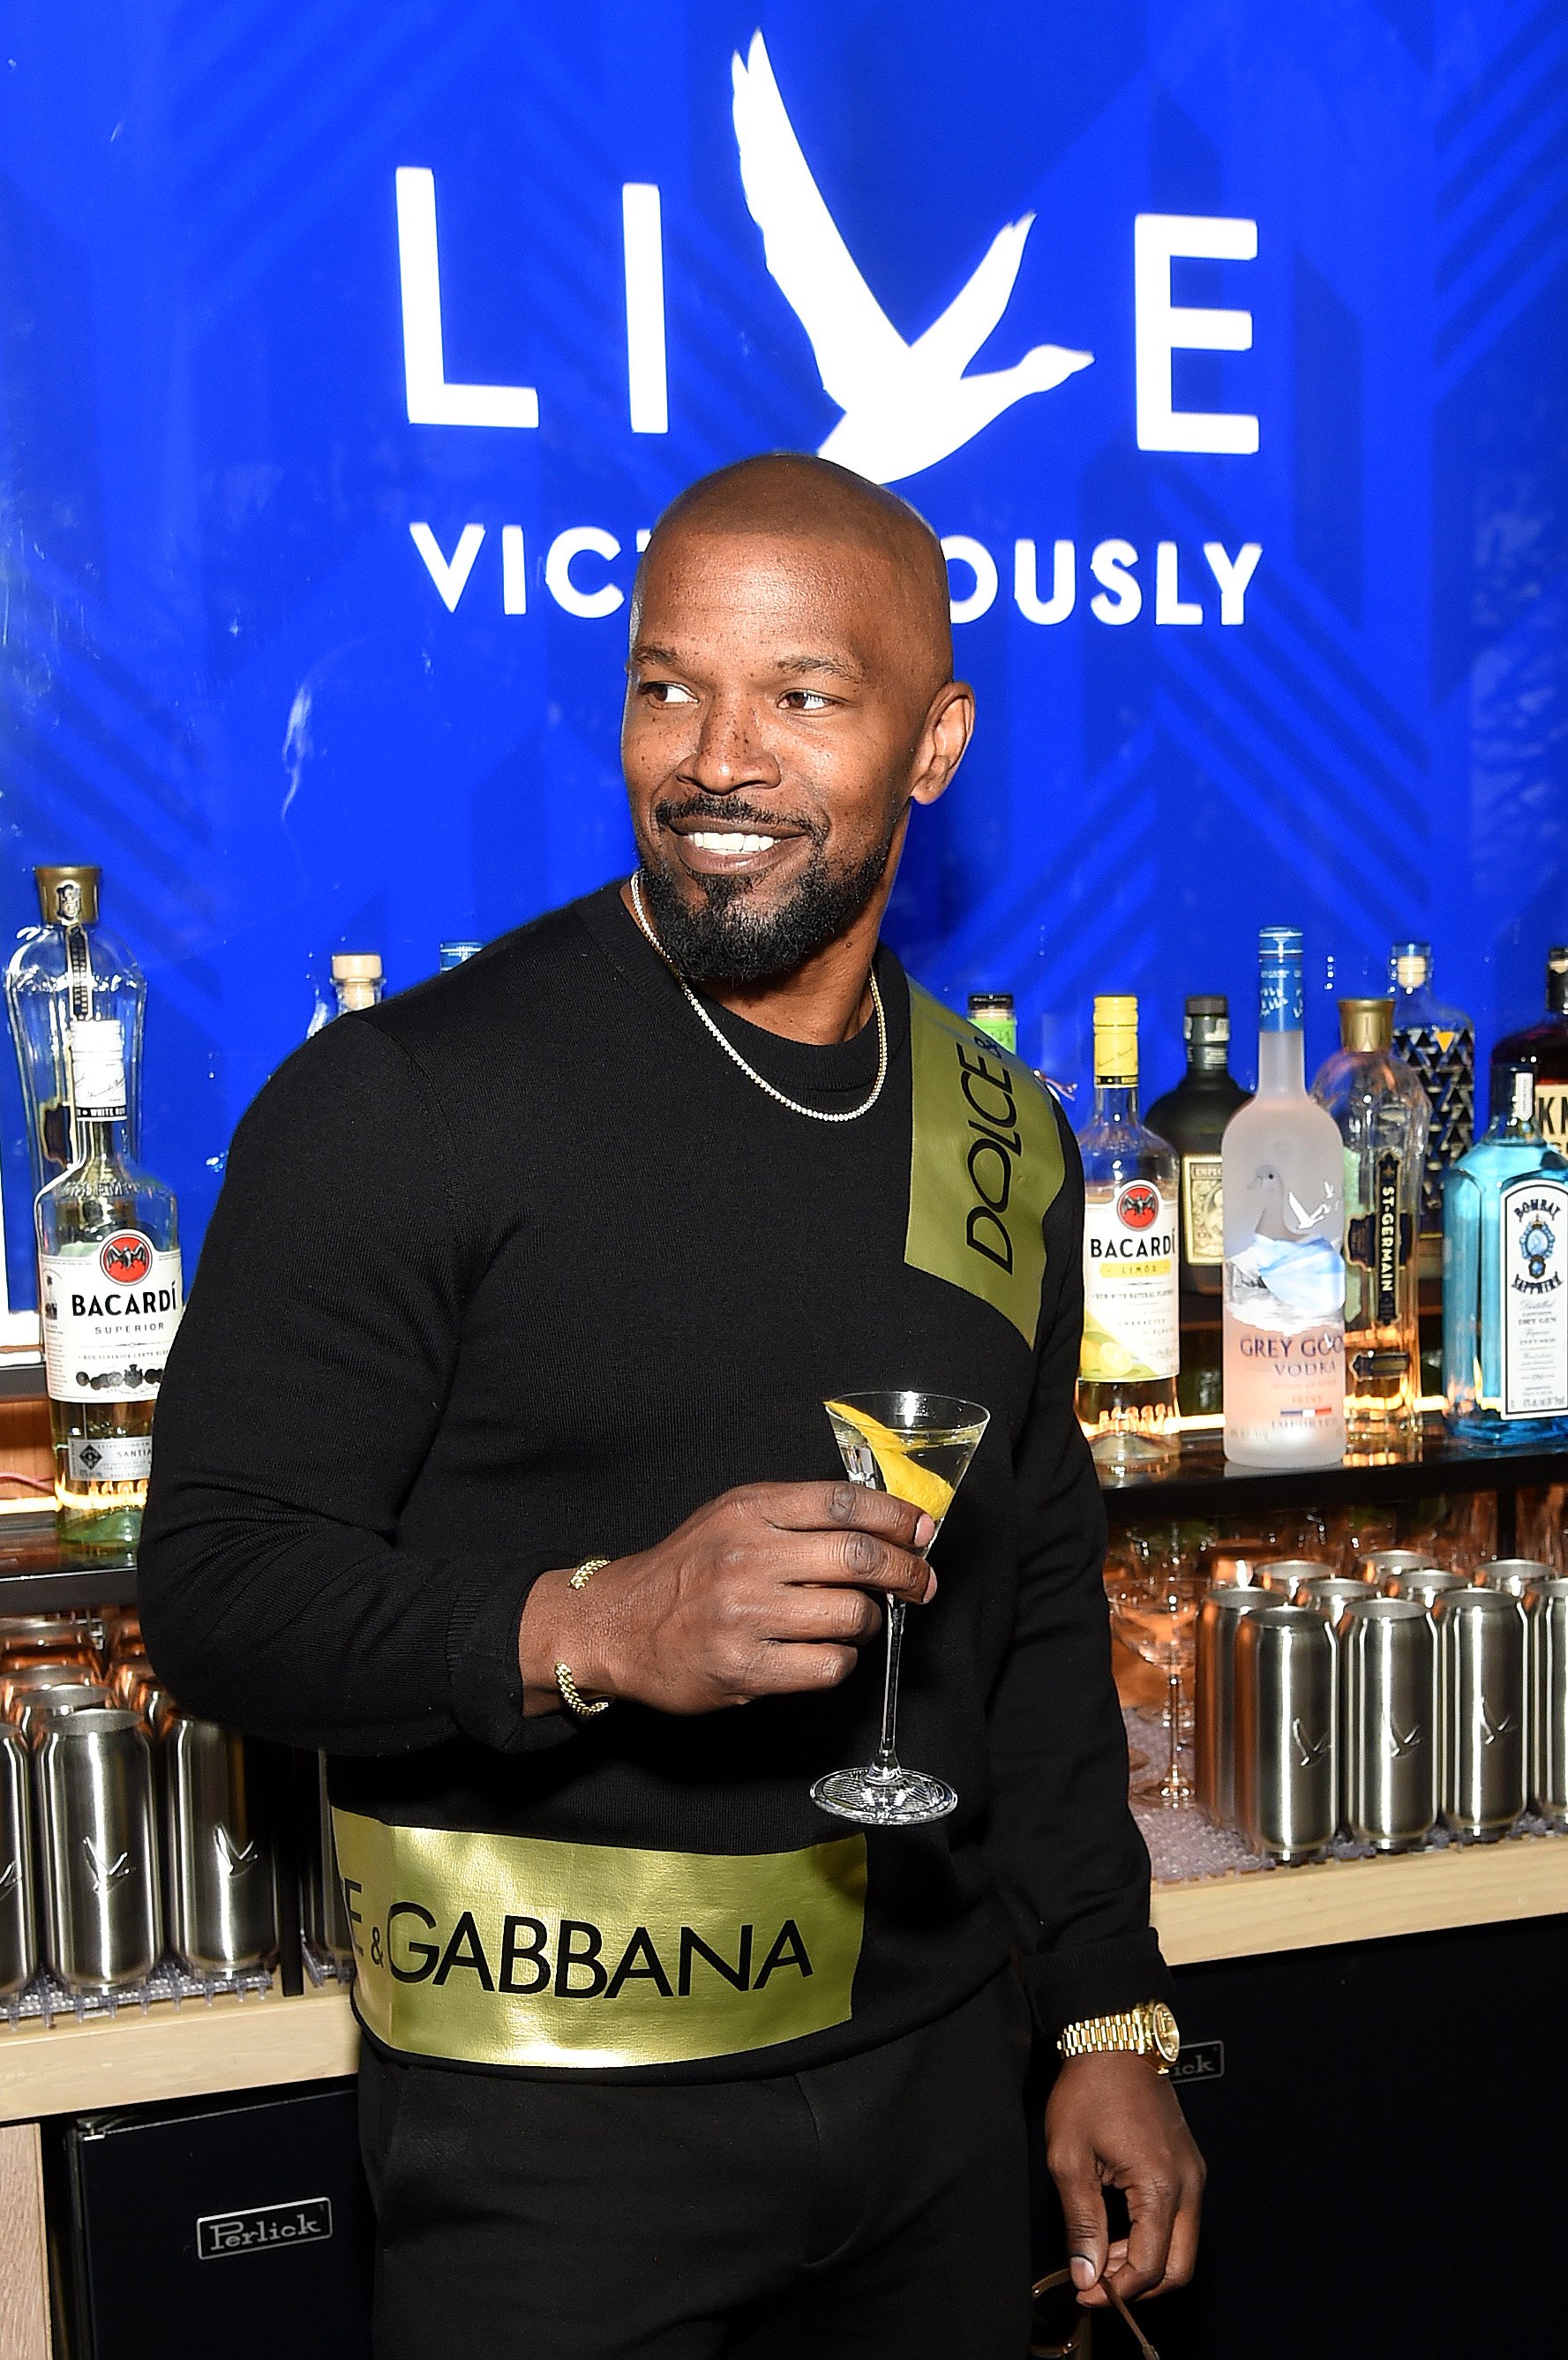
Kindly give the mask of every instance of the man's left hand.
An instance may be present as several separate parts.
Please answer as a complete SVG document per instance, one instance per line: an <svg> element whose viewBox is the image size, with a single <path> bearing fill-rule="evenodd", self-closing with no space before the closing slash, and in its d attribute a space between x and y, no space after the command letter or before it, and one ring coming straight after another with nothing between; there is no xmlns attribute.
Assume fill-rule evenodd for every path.
<svg viewBox="0 0 1568 2360"><path fill-rule="evenodd" d="M1139 2055L1114 2052L1064 2060L1046 2108L1047 2158L1065 2214L1071 2267L1082 2304L1104 2307L1109 2302L1103 2280L1108 2280L1124 2300L1182 2285L1191 2278L1195 2257L1205 2169L1169 2080ZM1123 2191L1130 2218L1127 2238L1109 2240L1104 2192L1106 2184Z"/></svg>

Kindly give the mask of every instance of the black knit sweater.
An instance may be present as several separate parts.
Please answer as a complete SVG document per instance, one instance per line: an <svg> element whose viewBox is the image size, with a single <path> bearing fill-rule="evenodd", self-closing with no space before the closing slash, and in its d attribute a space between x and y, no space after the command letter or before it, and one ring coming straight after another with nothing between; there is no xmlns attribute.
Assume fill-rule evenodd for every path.
<svg viewBox="0 0 1568 2360"><path fill-rule="evenodd" d="M530 1584L543 1569L644 1548L732 1485L842 1472L822 1398L856 1388L923 1387L985 1402L992 1422L933 1552L941 1595L908 1618L899 1751L958 1787L958 1811L928 1829L871 1835L865 1930L849 2021L807 2038L682 2069L682 2078L793 2070L880 2041L957 2005L1018 1948L1045 2027L1168 1993L1148 1916L1148 1858L1131 1819L1101 1578L1104 1510L1073 1404L1081 1317L1079 1163L1063 1125L1067 1176L1045 1218L1046 1269L1037 1349L987 1302L904 1261L910 1185L909 994L896 959L877 954L891 1051L886 1089L863 1120L814 1123L774 1103L722 1054L610 888L506 937L463 968L331 1026L288 1061L242 1121L163 1390L139 1576L144 1626L158 1670L190 1710L330 1753L334 1803L376 1819L693 1853L781 1853L844 1832L808 1799L811 1778L875 1749L881 1663L876 1645L840 1689L686 1719L622 1703L591 1723L523 1713L516 1634ZM855 1104L875 1075L875 1027L842 1046L800 1045L716 1011L726 1033L778 1087L824 1108Z"/></svg>

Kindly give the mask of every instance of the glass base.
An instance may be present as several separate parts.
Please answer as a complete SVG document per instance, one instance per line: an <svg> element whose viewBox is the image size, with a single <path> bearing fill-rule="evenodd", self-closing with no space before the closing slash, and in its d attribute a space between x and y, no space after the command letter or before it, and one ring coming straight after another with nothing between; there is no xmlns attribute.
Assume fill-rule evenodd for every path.
<svg viewBox="0 0 1568 2360"><path fill-rule="evenodd" d="M895 1765L889 1769L873 1765L828 1774L814 1783L810 1791L812 1801L826 1812L870 1827L918 1826L945 1817L954 1809L958 1797L955 1790L940 1779Z"/></svg>

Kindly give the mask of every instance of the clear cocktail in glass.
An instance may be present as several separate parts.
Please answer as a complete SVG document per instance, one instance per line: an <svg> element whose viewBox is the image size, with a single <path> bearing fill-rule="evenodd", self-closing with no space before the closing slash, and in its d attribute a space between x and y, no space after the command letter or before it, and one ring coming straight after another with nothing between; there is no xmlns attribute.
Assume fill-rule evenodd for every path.
<svg viewBox="0 0 1568 2360"><path fill-rule="evenodd" d="M930 1514L938 1531L988 1422L989 1412L971 1400L917 1391L890 1390L839 1396L824 1403L847 1472L854 1482L897 1496ZM906 1603L890 1599L886 1602L887 1646L880 1740L874 1761L861 1767L835 1771L817 1780L811 1789L812 1799L827 1812L872 1827L920 1825L951 1813L958 1800L955 1789L938 1777L904 1768L897 1757L896 1736L899 1666Z"/></svg>

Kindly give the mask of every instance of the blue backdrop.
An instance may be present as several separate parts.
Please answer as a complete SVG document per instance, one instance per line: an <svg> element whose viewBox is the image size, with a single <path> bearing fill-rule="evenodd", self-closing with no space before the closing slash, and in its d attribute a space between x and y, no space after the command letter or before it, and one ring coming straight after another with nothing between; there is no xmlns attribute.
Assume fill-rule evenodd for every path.
<svg viewBox="0 0 1568 2360"><path fill-rule="evenodd" d="M1543 949L1566 933L1568 15L1541 0L13 0L0 43L0 345L4 929L28 922L34 860L90 858L151 979L147 1149L201 1235L236 1114L304 1029L331 949L380 947L394 987L430 971L441 935L497 933L626 865L616 742L626 604L637 533L691 475L761 446L835 447L888 473L953 542L961 670L978 686L980 733L955 789L914 827L891 928L911 967L944 994L985 982L1019 993L1025 1049L1078 1072L1094 990L1141 994L1149 1094L1176 1070L1181 994L1229 989L1248 1067L1254 929L1266 920L1306 928L1314 1058L1330 1045L1331 992L1380 977L1395 934L1430 934L1443 985L1490 1034L1539 1007ZM31 1300L24 1159L9 1057L0 1076L12 1285Z"/></svg>

